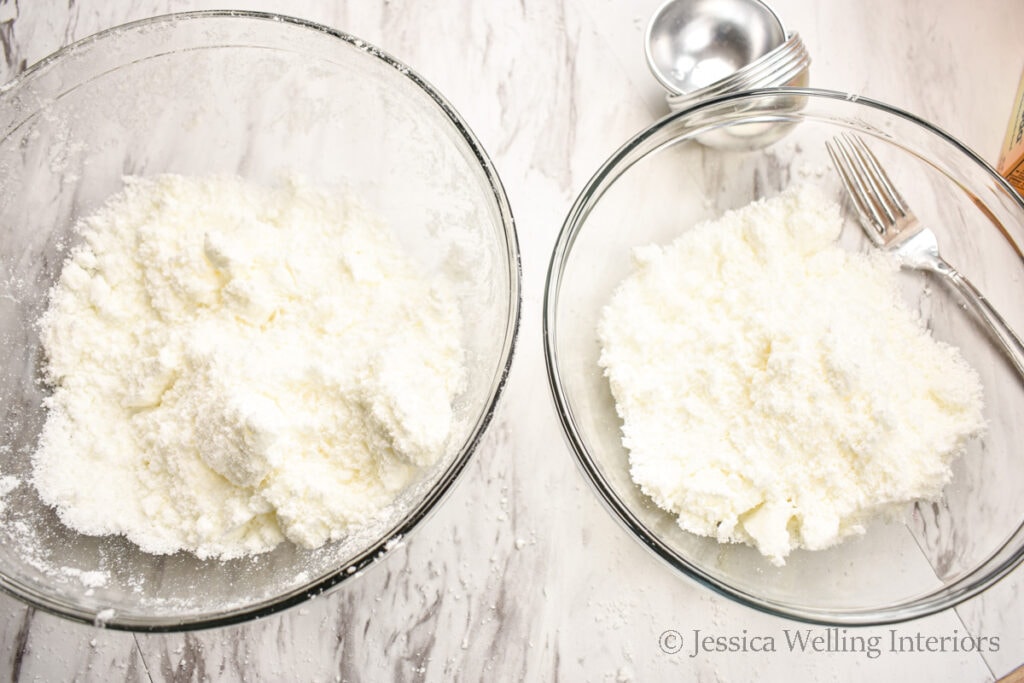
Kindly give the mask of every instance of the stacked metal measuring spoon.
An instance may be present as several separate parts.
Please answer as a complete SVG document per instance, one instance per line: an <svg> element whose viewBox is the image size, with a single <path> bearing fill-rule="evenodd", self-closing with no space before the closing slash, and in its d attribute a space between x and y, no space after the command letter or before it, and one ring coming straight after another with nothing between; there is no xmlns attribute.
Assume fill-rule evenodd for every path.
<svg viewBox="0 0 1024 683"><path fill-rule="evenodd" d="M810 55L797 32L786 33L776 14L760 0L668 0L654 14L648 26L645 47L648 64L653 74L667 91L666 99L671 110L678 111L713 97L730 93L779 86L806 86L809 82ZM703 86L695 73L721 73L732 71Z"/></svg>

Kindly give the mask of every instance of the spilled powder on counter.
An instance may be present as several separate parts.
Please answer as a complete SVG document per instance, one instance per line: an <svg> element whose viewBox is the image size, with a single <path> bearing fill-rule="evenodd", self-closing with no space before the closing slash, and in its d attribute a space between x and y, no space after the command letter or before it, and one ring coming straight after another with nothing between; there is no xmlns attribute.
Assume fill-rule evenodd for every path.
<svg viewBox="0 0 1024 683"><path fill-rule="evenodd" d="M125 189L77 227L84 241L67 259L40 326L53 393L47 402L48 416L33 463L35 488L66 525L89 535L122 534L148 553L190 551L201 557L229 558L269 551L285 538L303 547L318 547L376 519L419 474L445 454L453 419L452 401L465 384L460 314L447 290L424 279L388 229L354 203L293 182L274 190L226 177L193 178L168 175L151 179L129 178Z"/></svg>
<svg viewBox="0 0 1024 683"><path fill-rule="evenodd" d="M838 207L813 186L805 184L697 226L669 245L635 249L635 270L615 291L599 322L600 360L614 395L633 480L659 506L677 516L681 528L725 542L747 542L780 566L793 548L823 549L863 530L870 519L916 499L936 499L951 476L950 463L983 427L980 380L955 348L933 339L919 320L900 300L894 279L899 265L886 253L854 254L834 245L843 225Z"/></svg>

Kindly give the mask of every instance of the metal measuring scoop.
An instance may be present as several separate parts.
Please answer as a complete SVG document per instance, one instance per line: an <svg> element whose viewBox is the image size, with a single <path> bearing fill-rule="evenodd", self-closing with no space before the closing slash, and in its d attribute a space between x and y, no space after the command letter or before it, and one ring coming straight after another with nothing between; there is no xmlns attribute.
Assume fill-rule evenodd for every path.
<svg viewBox="0 0 1024 683"><path fill-rule="evenodd" d="M702 100L729 93L760 88L788 85L799 86L807 86L810 57L798 34L792 33L785 43L727 77L698 90L683 94L669 93L665 96L670 108L675 111L692 105Z"/></svg>
<svg viewBox="0 0 1024 683"><path fill-rule="evenodd" d="M786 42L786 32L778 16L760 0L669 0L656 11L648 25L645 44L648 63L654 76L670 93L687 94L707 87L730 76Z"/></svg>
<svg viewBox="0 0 1024 683"><path fill-rule="evenodd" d="M667 91L666 99L671 110L680 111L717 96L744 91L779 86L805 86L808 82L810 56L797 32L787 34L777 15L762 0L668 0L653 15L646 32L645 50L650 70ZM785 134L789 125L769 123L730 127L700 135L698 139L702 144L722 148L750 148L769 144ZM798 98L781 97L761 103L777 111L801 106ZM711 115L710 111L704 116L698 115L693 125Z"/></svg>

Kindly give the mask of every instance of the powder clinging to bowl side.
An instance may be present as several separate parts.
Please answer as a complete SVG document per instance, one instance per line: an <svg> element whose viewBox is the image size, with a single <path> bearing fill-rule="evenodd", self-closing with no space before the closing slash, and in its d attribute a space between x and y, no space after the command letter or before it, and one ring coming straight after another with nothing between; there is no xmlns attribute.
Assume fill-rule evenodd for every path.
<svg viewBox="0 0 1024 683"><path fill-rule="evenodd" d="M5 496L16 488L17 488L20 482L17 478L9 475L3 475L0 472L0 515L4 512L6 508Z"/></svg>
<svg viewBox="0 0 1024 683"><path fill-rule="evenodd" d="M129 178L125 190L77 227L85 240L67 259L40 325L53 392L34 464L33 483L69 527L90 535L123 534L149 553L192 552L201 557L229 558L269 550L285 538L305 547L318 547L374 520L418 474L445 454L453 418L452 401L465 384L460 313L448 291L421 276L392 233L353 202L293 182L273 191L230 177L193 178L169 175L151 179Z"/></svg>
<svg viewBox="0 0 1024 683"><path fill-rule="evenodd" d="M885 253L855 254L834 245L843 225L838 206L809 184L731 212L684 233L667 247L649 246L635 250L635 271L619 285L602 314L598 330L602 348L600 363L607 375L620 417L633 479L658 506L676 515L681 528L725 542L748 542L779 566L793 548L824 549L863 531L868 520L916 499L935 499L951 477L951 462L983 427L980 379L955 347L936 341L899 298L895 281L898 264Z"/></svg>

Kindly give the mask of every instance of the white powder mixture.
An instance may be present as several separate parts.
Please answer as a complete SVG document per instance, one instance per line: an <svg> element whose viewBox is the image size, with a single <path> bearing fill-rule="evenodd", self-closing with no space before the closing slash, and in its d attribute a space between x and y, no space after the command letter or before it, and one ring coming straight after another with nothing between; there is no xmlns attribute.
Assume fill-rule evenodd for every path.
<svg viewBox="0 0 1024 683"><path fill-rule="evenodd" d="M184 549L203 557L228 558L270 550L285 538L305 547L317 547L375 519L421 471L444 455L453 419L452 401L465 384L460 317L453 297L421 276L389 230L352 202L294 183L272 190L227 177L195 178L168 175L152 179L129 179L125 190L77 227L85 240L68 258L40 324L53 391L48 416L34 460L34 485L67 525L90 535L122 534L149 553L169 553Z"/></svg>
<svg viewBox="0 0 1024 683"><path fill-rule="evenodd" d="M934 340L897 295L895 261L885 253L854 254L833 244L843 227L839 209L812 186L802 186L697 226L666 247L650 246L635 250L635 271L616 289L600 320L601 358L623 425L623 442L629 452L632 478L657 505L676 515L681 528L725 542L749 542L779 566L792 548L823 549L863 530L869 519L915 499L936 499L951 476L950 462L983 427L980 380L955 348Z"/></svg>

